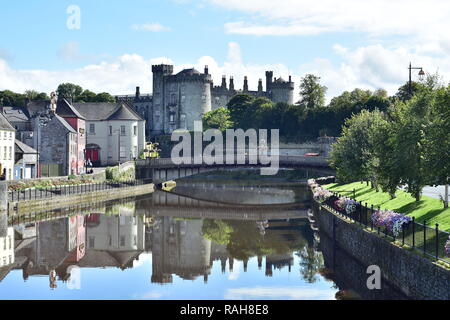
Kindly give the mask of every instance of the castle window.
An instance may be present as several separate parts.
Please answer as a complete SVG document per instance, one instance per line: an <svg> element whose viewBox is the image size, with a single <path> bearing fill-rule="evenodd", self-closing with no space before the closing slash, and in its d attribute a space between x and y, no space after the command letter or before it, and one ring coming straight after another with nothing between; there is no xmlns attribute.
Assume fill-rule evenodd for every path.
<svg viewBox="0 0 450 320"><path fill-rule="evenodd" d="M171 95L170 103L172 104L176 104L176 95L174 94Z"/></svg>
<svg viewBox="0 0 450 320"><path fill-rule="evenodd" d="M169 116L169 121L170 123L174 123L175 121L175 114L174 113L170 113Z"/></svg>
<svg viewBox="0 0 450 320"><path fill-rule="evenodd" d="M206 100L206 95L202 95L202 99L204 103Z"/></svg>

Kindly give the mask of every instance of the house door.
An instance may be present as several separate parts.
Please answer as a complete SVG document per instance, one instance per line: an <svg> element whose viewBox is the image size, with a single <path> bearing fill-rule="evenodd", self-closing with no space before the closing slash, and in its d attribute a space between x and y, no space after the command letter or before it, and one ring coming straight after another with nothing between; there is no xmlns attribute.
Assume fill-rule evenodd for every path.
<svg viewBox="0 0 450 320"><path fill-rule="evenodd" d="M86 153L85 158L86 160L90 160L93 165L96 166L100 166L101 162L100 161L100 152L101 148L96 144L88 144L86 147Z"/></svg>

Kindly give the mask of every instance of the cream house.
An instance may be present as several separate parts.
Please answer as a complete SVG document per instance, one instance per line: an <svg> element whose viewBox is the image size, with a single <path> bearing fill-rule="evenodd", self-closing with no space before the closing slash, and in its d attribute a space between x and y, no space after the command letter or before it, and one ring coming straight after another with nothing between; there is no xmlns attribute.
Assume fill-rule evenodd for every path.
<svg viewBox="0 0 450 320"><path fill-rule="evenodd" d="M12 180L14 176L15 148L15 130L5 117L4 115L0 113L0 175L4 176L6 180Z"/></svg>
<svg viewBox="0 0 450 320"><path fill-rule="evenodd" d="M125 103L74 103L73 105L81 115L85 116L86 122L86 132L87 136L86 149L86 159L88 159L96 166L101 166L112 165L132 160L138 157L140 153L145 147L145 122L140 115Z"/></svg>

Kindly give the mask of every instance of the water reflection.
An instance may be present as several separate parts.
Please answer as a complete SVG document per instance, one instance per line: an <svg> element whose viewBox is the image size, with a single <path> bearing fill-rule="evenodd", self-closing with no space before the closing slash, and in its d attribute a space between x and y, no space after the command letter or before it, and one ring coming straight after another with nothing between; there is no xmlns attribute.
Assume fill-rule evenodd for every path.
<svg viewBox="0 0 450 320"><path fill-rule="evenodd" d="M178 188L178 195L159 191L151 195L131 201L100 206L68 217L57 214L44 215L46 219L9 224L4 219L0 228L0 298L83 299L121 299L153 298L191 299L333 299L340 288L348 288L348 282L334 276L325 266L330 267L329 249L324 260L318 235L312 230L308 220L305 188L298 185L273 187L275 195L288 194L293 198L283 198L289 202L294 199L298 205L293 206L280 204L260 205L272 196L262 196L257 186L252 190L244 186L248 206L240 207L234 186L230 186L231 192L221 183L204 182L196 196L204 195L206 199L190 198L188 189ZM71 290L69 285L78 274L81 290ZM208 199L208 194L220 194Z"/></svg>

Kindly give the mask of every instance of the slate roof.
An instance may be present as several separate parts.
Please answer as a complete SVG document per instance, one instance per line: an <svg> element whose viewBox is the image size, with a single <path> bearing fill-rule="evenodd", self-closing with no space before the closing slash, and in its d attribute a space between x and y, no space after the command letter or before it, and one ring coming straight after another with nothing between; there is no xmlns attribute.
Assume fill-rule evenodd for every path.
<svg viewBox="0 0 450 320"><path fill-rule="evenodd" d="M15 131L14 127L12 126L5 116L1 113L0 114L0 130Z"/></svg>
<svg viewBox="0 0 450 320"><path fill-rule="evenodd" d="M128 120L141 121L143 120L138 113L137 113L130 107L126 103L121 102L117 103L74 103L73 105L76 110L87 120L93 121L116 120Z"/></svg>
<svg viewBox="0 0 450 320"><path fill-rule="evenodd" d="M177 75L197 75L201 74L200 72L193 68L189 68L191 69L185 69L179 72Z"/></svg>
<svg viewBox="0 0 450 320"><path fill-rule="evenodd" d="M50 101L48 100L40 100L36 101L32 101L27 104L27 110L30 116L32 117L35 113L46 110L48 107L50 103Z"/></svg>
<svg viewBox="0 0 450 320"><path fill-rule="evenodd" d="M31 154L37 154L37 151L33 148L27 145L19 140L16 139L15 142L15 151L16 153Z"/></svg>
<svg viewBox="0 0 450 320"><path fill-rule="evenodd" d="M26 109L18 107L4 106L6 107L2 107L3 111L3 115L7 118L8 121L13 122L28 122L30 118L28 111Z"/></svg>
<svg viewBox="0 0 450 320"><path fill-rule="evenodd" d="M58 100L57 104L56 113L61 116L63 117L67 117L85 119L77 110L77 109L72 106L67 100L63 98L64 99Z"/></svg>

